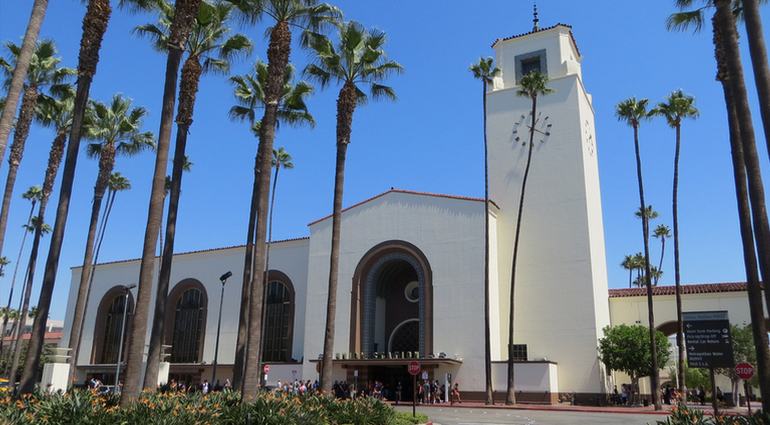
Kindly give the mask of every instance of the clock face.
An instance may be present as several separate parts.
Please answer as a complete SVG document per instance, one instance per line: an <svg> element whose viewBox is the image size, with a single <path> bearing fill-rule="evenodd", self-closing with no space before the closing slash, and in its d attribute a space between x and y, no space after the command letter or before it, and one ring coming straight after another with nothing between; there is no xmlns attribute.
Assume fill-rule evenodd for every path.
<svg viewBox="0 0 770 425"><path fill-rule="evenodd" d="M584 139L585 147L589 154L593 156L595 152L595 143L593 135L589 121L586 120L583 127L584 131Z"/></svg>
<svg viewBox="0 0 770 425"><path fill-rule="evenodd" d="M525 146L530 139L530 134L532 123L532 115L530 111L528 114L522 114L513 127L512 135L513 137L513 142ZM550 117L545 115L541 112L538 112L534 125L535 141L545 142L551 134L550 132L552 125L549 121Z"/></svg>

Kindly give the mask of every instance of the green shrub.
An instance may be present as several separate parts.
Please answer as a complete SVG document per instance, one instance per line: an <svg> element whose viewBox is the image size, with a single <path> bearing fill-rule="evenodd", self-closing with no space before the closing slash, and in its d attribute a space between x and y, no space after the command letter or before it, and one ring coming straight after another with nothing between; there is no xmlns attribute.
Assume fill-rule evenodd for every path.
<svg viewBox="0 0 770 425"><path fill-rule="evenodd" d="M770 415L760 412L749 417L745 416L716 416L718 417L705 416L703 411L699 409L692 409L682 404L680 404L673 409L671 415L664 421L657 421L656 425L770 425Z"/></svg>
<svg viewBox="0 0 770 425"><path fill-rule="evenodd" d="M416 417L413 417L411 413L407 412L396 412L396 416L393 425L410 425L423 424L428 422L428 417L421 413L417 413Z"/></svg>

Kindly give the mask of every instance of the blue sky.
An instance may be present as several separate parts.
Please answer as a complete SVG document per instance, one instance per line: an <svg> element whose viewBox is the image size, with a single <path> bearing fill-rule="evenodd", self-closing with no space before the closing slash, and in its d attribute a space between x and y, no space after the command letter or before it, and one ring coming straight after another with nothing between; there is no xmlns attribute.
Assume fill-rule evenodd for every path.
<svg viewBox="0 0 770 425"><path fill-rule="evenodd" d="M711 35L666 32L664 20L673 10L673 1L632 2L540 0L541 25L549 26L558 22L571 24L583 57L583 79L594 100L609 279L611 288L626 286L627 275L618 265L624 255L642 250L639 225L632 213L638 205L631 130L614 119L614 104L630 96L647 97L656 102L678 87L696 97L702 117L683 126L680 202L682 273L684 282L714 282L744 279L722 92L715 80ZM491 0L482 3L436 0L338 0L347 17L388 32L388 55L403 64L407 72L390 80L399 95L398 102L371 103L356 112L346 174L345 201L346 206L392 187L471 196L483 195L481 116L476 83L466 68L481 55L492 55L490 44L497 38L528 31L531 27L531 2ZM203 79L187 149L194 166L185 177L176 238L176 252L244 243L255 143L245 124L228 121L227 112L233 101L230 87L224 76L210 75ZM335 106L336 89L317 91L308 104L318 123L315 129L280 129L276 143L292 153L296 168L281 175L274 238L305 236L307 223L330 212L333 181ZM101 59L91 93L93 98L107 101L115 92L124 94L149 110L145 128L157 133L165 59L130 32L136 25L154 21L154 17L115 10L102 48ZM140 257L154 157L146 154L133 158L119 158L116 168L132 180L134 189L119 196L101 256L102 261ZM50 318L64 318L71 267L81 265L97 163L83 155L80 159ZM670 204L674 133L658 120L642 127L641 134L646 190L649 201L661 214L660 223L671 224ZM78 0L51 1L41 37L55 39L65 64L75 67L84 7ZM52 133L36 126L31 132L16 188L19 193L42 180ZM30 1L0 2L0 40L20 41L30 10ZM16 195L3 254L15 260L28 205ZM265 59L264 25L236 28L250 37L256 46L252 55L235 63L233 73L245 73L257 57ZM662 284L673 282L673 259L667 254ZM307 61L307 53L295 47L291 59L300 69ZM5 304L11 273L0 279L0 300ZM35 284L35 304L47 250L44 246ZM769 171L764 143L759 147L766 175ZM763 11L765 22L770 22L770 13ZM753 80L748 81L754 103ZM0 173L4 176L8 165L3 163ZM658 256L658 245L653 245L653 256Z"/></svg>

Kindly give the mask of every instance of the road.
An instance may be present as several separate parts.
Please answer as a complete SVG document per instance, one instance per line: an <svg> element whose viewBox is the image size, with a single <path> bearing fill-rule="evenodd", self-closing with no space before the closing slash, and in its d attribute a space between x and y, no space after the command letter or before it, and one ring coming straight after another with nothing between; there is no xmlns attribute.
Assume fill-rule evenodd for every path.
<svg viewBox="0 0 770 425"><path fill-rule="evenodd" d="M595 413L579 412L544 411L524 410L459 408L445 407L418 407L418 412L428 415L434 423L444 425L507 425L511 424L520 425L612 425L616 424L629 425L638 425L655 424L655 420L663 420L665 416L642 414ZM400 406L396 409L412 412L410 407Z"/></svg>

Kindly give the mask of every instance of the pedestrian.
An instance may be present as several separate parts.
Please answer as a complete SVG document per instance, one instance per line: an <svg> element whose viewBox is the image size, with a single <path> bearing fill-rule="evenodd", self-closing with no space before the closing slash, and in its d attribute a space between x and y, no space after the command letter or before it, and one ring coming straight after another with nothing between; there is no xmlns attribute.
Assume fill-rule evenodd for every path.
<svg viewBox="0 0 770 425"><path fill-rule="evenodd" d="M207 380L204 380L201 386L201 390L204 395L208 394L209 390L209 384Z"/></svg>
<svg viewBox="0 0 770 425"><path fill-rule="evenodd" d="M461 404L461 400L459 387L459 383L455 383L451 391L450 404L452 405L456 402Z"/></svg>
<svg viewBox="0 0 770 425"><path fill-rule="evenodd" d="M701 405L705 405L706 399L706 394L705 390L701 385L698 390L698 397Z"/></svg>
<svg viewBox="0 0 770 425"><path fill-rule="evenodd" d="M402 397L402 393L403 389L401 381L399 381L397 382L396 391L396 405L398 405L401 401Z"/></svg>
<svg viewBox="0 0 770 425"><path fill-rule="evenodd" d="M227 391L231 390L232 388L232 384L229 378L226 378L224 385L224 390Z"/></svg>

